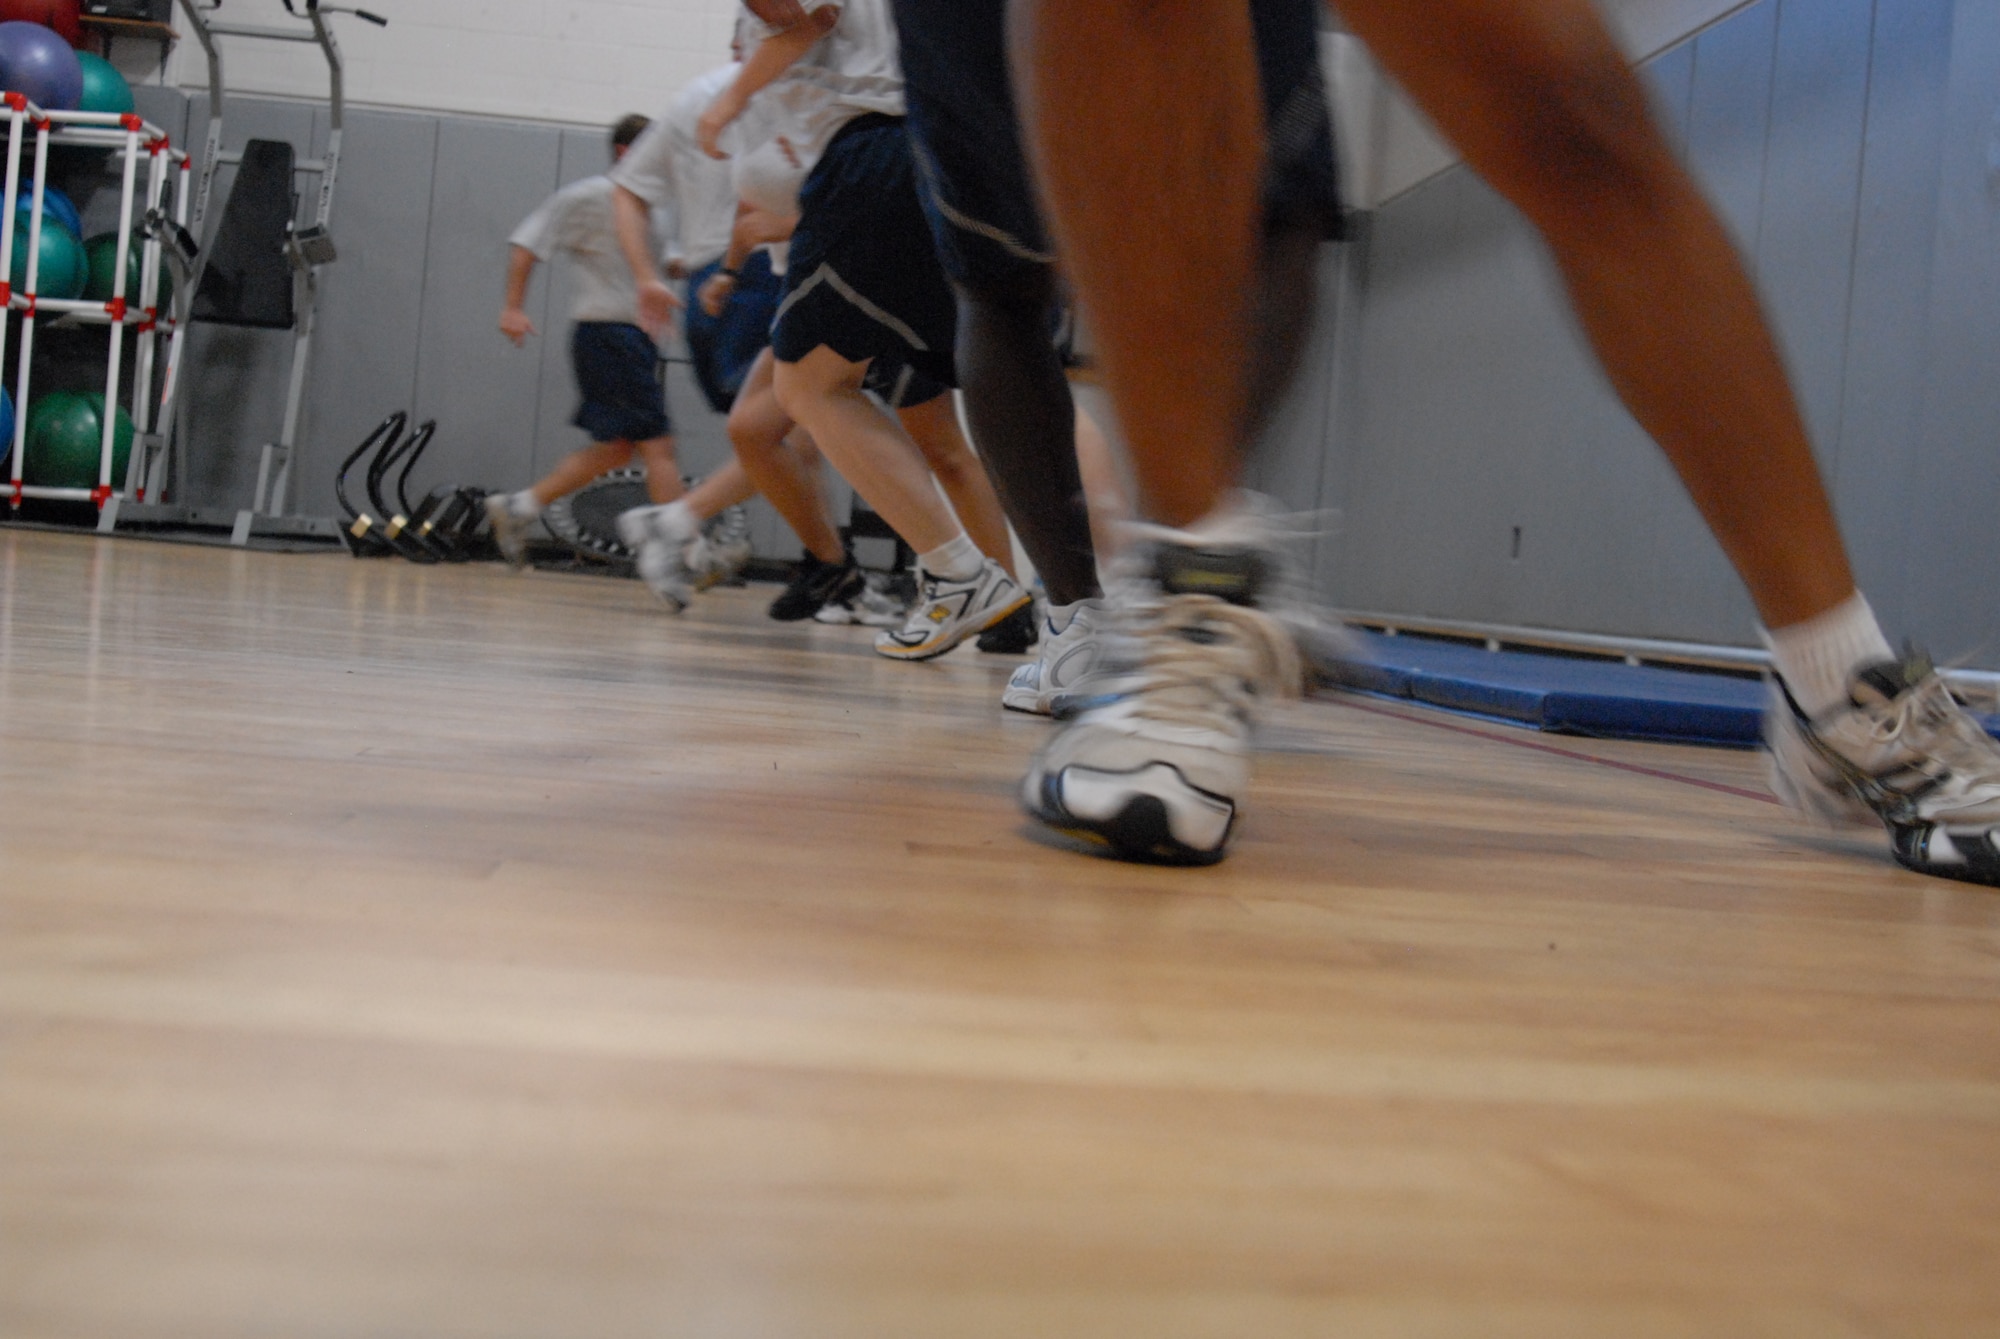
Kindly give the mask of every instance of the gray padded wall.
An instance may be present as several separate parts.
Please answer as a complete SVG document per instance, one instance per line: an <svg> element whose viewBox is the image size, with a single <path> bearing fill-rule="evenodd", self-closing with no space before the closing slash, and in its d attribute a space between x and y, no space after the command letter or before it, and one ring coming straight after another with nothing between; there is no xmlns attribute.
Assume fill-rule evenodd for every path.
<svg viewBox="0 0 2000 1339"><path fill-rule="evenodd" d="M439 420L438 438L412 479L427 484L444 479L496 487L533 477L537 399L536 350L516 351L496 330L508 233L556 188L562 136L560 129L448 117L438 123L436 164L431 184L428 253L418 331L414 418Z"/></svg>
<svg viewBox="0 0 2000 1339"><path fill-rule="evenodd" d="M295 497L305 514L325 515L334 513L333 476L341 460L387 413L413 405L418 357L418 333L429 253L430 184L435 170L437 127L435 118L374 111L350 112L344 128L341 173L329 228L341 253L336 263L323 271L316 345L308 373ZM350 496L363 506L359 486Z"/></svg>
<svg viewBox="0 0 2000 1339"><path fill-rule="evenodd" d="M2000 5L1965 0L1764 0L1654 63L1648 71L1664 116L1749 257L1769 304L1866 584L1894 633L1915 634L1943 654L2000 663L1990 586L1999 548L2000 473L1991 443L2000 427L2000 379L1991 374L2000 339L2000 121ZM1355 276L1336 339L1307 366L1335 393L1320 505L1342 509L1343 523L1319 556L1322 587L1342 605L1407 614L1746 643L1755 637L1750 605L1683 493L1588 359L1539 243L1512 210L1460 168L1379 209L1345 263ZM1296 478L1313 444L1299 440L1285 454Z"/></svg>
<svg viewBox="0 0 2000 1339"><path fill-rule="evenodd" d="M440 421L439 437L410 477L413 496L445 480L497 488L522 486L586 438L567 422L576 402L567 341L572 280L562 259L538 269L527 303L540 335L518 351L498 333L510 231L558 185L606 169L604 132L488 119L349 109L331 228L341 256L323 272L318 329L306 385L293 505L305 514L333 514L333 475L342 457L387 413L400 407ZM290 336L198 326L191 331L185 385L192 474L182 500L226 510L248 504L260 446L280 428ZM234 148L250 137L291 138L304 154L324 152L327 112L307 104L245 97L229 100L227 144ZM669 368L669 395L685 471L702 474L727 457L722 418L708 409L683 365ZM207 124L206 97L146 88L143 112L198 151ZM760 502L759 552L782 556L797 551L788 532ZM234 174L219 172L213 220Z"/></svg>

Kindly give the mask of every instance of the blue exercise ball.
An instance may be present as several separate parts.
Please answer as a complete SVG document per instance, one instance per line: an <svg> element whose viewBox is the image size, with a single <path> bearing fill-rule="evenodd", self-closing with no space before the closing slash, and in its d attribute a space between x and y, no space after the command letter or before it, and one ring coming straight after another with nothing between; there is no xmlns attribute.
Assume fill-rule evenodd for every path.
<svg viewBox="0 0 2000 1339"><path fill-rule="evenodd" d="M79 209L63 191L50 186L44 191L43 206L45 224L58 223L74 236L81 237L81 219ZM26 230L33 205L33 181L23 181L17 200L17 230Z"/></svg>
<svg viewBox="0 0 2000 1339"><path fill-rule="evenodd" d="M44 110L76 110L81 99L84 85L83 66L69 43L51 29L38 23L17 20L0 23L0 91L19 92Z"/></svg>

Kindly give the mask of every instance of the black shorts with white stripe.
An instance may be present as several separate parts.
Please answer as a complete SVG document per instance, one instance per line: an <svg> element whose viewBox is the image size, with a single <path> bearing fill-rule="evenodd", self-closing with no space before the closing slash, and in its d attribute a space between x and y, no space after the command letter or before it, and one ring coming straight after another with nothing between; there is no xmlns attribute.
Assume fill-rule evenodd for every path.
<svg viewBox="0 0 2000 1339"><path fill-rule="evenodd" d="M786 287L772 331L773 354L780 362L796 362L821 346L852 362L877 361L910 368L934 381L956 385L953 355L956 316L954 298L937 257L929 227L918 199L909 142L902 119L870 113L848 123L834 138L800 190L800 219L791 241Z"/></svg>

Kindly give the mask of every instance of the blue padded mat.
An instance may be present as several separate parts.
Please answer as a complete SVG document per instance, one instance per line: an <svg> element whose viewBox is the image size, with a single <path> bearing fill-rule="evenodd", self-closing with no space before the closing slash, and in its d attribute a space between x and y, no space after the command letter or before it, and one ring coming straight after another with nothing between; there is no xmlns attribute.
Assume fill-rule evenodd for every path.
<svg viewBox="0 0 2000 1339"><path fill-rule="evenodd" d="M1324 676L1344 687L1525 725L1540 730L1603 738L1622 738L1745 747L1755 746L1760 738L1765 688L1756 680L1728 675L1514 651L1491 652L1477 646L1406 635L1393 637L1356 630L1372 659L1339 659L1323 667ZM1990 733L2000 734L2000 717L1983 721Z"/></svg>
<svg viewBox="0 0 2000 1339"><path fill-rule="evenodd" d="M1508 720L1546 731L1601 737L1665 740L1749 747L1760 740L1764 692L1760 682L1745 678L1514 651L1491 652L1477 646L1418 637L1361 633L1372 659L1337 661L1328 676L1347 687L1477 715Z"/></svg>

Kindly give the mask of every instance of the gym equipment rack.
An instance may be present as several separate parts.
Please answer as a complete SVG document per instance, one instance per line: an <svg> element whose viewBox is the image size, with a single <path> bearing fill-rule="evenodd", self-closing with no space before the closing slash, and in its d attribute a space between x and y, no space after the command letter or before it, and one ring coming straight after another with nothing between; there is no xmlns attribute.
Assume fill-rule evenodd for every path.
<svg viewBox="0 0 2000 1339"><path fill-rule="evenodd" d="M188 154L172 146L166 133L134 114L43 110L18 93L0 95L7 124L4 199L0 199L0 298L22 317L14 390L15 417L6 483L11 510L29 498L90 502L111 515L120 496L144 497L149 480L140 470L141 442L155 438L151 389L160 340L180 337L177 324L156 310L162 249L156 229L135 230L133 206L141 155L149 162L144 196L147 219L159 219L169 165L176 167L175 219L184 221L188 206ZM89 489L25 484L23 470L32 385L31 364L38 320L51 313L60 324L104 325L110 333L97 484ZM113 297L108 301L43 297L37 291L50 145L117 149L123 154ZM115 487L112 476L126 326L140 331L130 412L136 431L125 481ZM24 291L15 292L9 280L15 245L19 243L20 172L28 135L33 143L32 211L28 213ZM136 309L126 291L133 244L141 246L140 290ZM0 368L5 366L7 330L0 321Z"/></svg>
<svg viewBox="0 0 2000 1339"><path fill-rule="evenodd" d="M177 325L158 417L165 430L147 442L154 465L182 449L186 434L173 432L181 349L213 243L206 226L218 169L243 162L243 152L223 150L225 91L220 38L304 44L318 47L328 69L329 127L324 154L295 161L293 175L317 179L312 223L289 230L285 251L293 270L294 322L285 407L277 441L262 444L252 504L230 515L230 543L243 547L253 536L338 541L340 530L333 518L295 514L291 507L291 483L308 366L315 330L320 268L337 259L329 225L341 153L345 104L343 60L328 18L345 13L381 27L388 20L367 10L318 0L280 0L286 17L306 26L294 27L218 22L210 17L222 0L179 0L179 7L206 59L209 97L208 117L191 218L179 220L199 247L185 293L175 304L185 318ZM157 524L206 526L216 519L192 507L153 504L110 508L100 519L99 530L111 531L123 520Z"/></svg>

